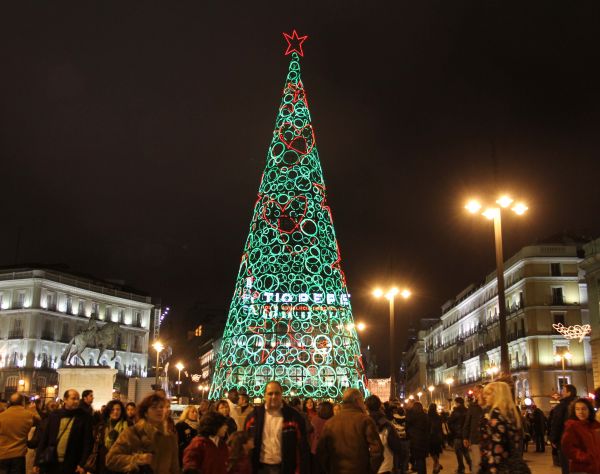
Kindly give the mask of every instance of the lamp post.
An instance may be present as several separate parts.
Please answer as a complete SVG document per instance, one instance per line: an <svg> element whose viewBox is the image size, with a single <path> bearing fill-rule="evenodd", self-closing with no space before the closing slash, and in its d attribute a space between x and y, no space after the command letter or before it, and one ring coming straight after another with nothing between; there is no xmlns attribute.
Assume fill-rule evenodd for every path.
<svg viewBox="0 0 600 474"><path fill-rule="evenodd" d="M448 385L449 393L449 399L448 397L449 405L449 411L451 408L451 402L452 398L451 391L451 386L454 382L454 380L451 376L450 378L446 379L445 383Z"/></svg>
<svg viewBox="0 0 600 474"><path fill-rule="evenodd" d="M159 381L159 363L160 365L159 357L160 353L164 348L163 344L159 341L157 341L153 343L153 348L155 349L156 353L156 363L155 380L155 384L158 389Z"/></svg>
<svg viewBox="0 0 600 474"><path fill-rule="evenodd" d="M412 293L408 289L404 289L401 293L396 287L392 287L386 292L379 288L374 290L373 295L377 298L384 296L389 302L390 337L389 358L390 356L390 400L394 400L396 393L395 381L396 379L396 368L394 351L395 347L395 324L394 303L396 295L400 294L404 299L408 299Z"/></svg>
<svg viewBox="0 0 600 474"><path fill-rule="evenodd" d="M434 385L431 385L428 387L429 395L430 393L429 398L430 403L433 403L433 392L435 389Z"/></svg>
<svg viewBox="0 0 600 474"><path fill-rule="evenodd" d="M420 403L420 399L423 393L420 391L417 393L418 400Z"/></svg>
<svg viewBox="0 0 600 474"><path fill-rule="evenodd" d="M178 370L177 392L178 402L180 402L180 393L181 381L181 377L180 379L181 372L184 368L183 364L180 362L179 361L176 365L176 367Z"/></svg>
<svg viewBox="0 0 600 474"><path fill-rule="evenodd" d="M499 372L499 368L496 366L490 366L486 371L486 372L490 377L491 375L491 380L493 383L494 379L494 376Z"/></svg>
<svg viewBox="0 0 600 474"><path fill-rule="evenodd" d="M504 195L495 201L498 206L489 207L481 214L489 220L493 220L494 224L496 264L498 299L500 342L501 361L500 366L502 374L507 377L510 373L510 369L506 322L506 312L505 291L503 250L501 221L502 215L502 210L508 208L514 201L508 196ZM467 203L465 207L469 212L474 214L479 212L482 208L481 204L476 200L472 200ZM518 215L523 215L529 208L523 203L517 203L510 209Z"/></svg>
<svg viewBox="0 0 600 474"><path fill-rule="evenodd" d="M562 372L563 384L567 383L566 382L565 360L571 360L573 356L570 352L565 352L561 354L556 353L555 357L555 361L560 361L562 365ZM559 391L563 388L559 386Z"/></svg>

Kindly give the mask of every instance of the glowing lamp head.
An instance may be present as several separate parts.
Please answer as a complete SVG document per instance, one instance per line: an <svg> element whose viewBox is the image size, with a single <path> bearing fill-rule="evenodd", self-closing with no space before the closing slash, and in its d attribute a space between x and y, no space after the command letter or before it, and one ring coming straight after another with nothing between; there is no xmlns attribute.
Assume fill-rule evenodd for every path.
<svg viewBox="0 0 600 474"><path fill-rule="evenodd" d="M533 400L532 402L531 398L528 397L524 399L524 404L528 407L529 407L533 404Z"/></svg>
<svg viewBox="0 0 600 474"><path fill-rule="evenodd" d="M382 297L384 293L382 289L378 288L373 291L373 297L374 295L377 299L378 298Z"/></svg>
<svg viewBox="0 0 600 474"><path fill-rule="evenodd" d="M451 377L447 379L446 379L445 383L448 385L452 385L454 383L454 379Z"/></svg>
<svg viewBox="0 0 600 474"><path fill-rule="evenodd" d="M403 289L401 293L400 292L401 296L405 299L408 299L411 295L412 294L410 290L406 289Z"/></svg>
<svg viewBox="0 0 600 474"><path fill-rule="evenodd" d="M492 220L497 217L499 213L499 209L495 208L488 208L481 214L485 217L490 220Z"/></svg>
<svg viewBox="0 0 600 474"><path fill-rule="evenodd" d="M414 396L412 395L410 395L409 398L409 400L414 400Z"/></svg>
<svg viewBox="0 0 600 474"><path fill-rule="evenodd" d="M428 388L429 391L432 392L434 391L435 387L432 385L431 384Z"/></svg>
<svg viewBox="0 0 600 474"><path fill-rule="evenodd" d="M359 331L363 331L366 327L365 323L359 322L356 326L357 330Z"/></svg>
<svg viewBox="0 0 600 474"><path fill-rule="evenodd" d="M178 362L175 367L180 371L184 369L184 365L180 362Z"/></svg>
<svg viewBox="0 0 600 474"><path fill-rule="evenodd" d="M475 214L479 212L482 207L480 203L476 200L472 199L473 200L469 200L465 206L465 209L469 212L473 214Z"/></svg>
<svg viewBox="0 0 600 474"><path fill-rule="evenodd" d="M392 300L399 292L399 290L395 287L393 287L387 292L385 296L388 300Z"/></svg>
<svg viewBox="0 0 600 474"><path fill-rule="evenodd" d="M20 386L24 386L25 384L25 380L23 379L19 379L18 381L18 385Z"/></svg>
<svg viewBox="0 0 600 474"><path fill-rule="evenodd" d="M422 392L418 392L417 394L417 398L418 396L419 398L422 396Z"/></svg>
<svg viewBox="0 0 600 474"><path fill-rule="evenodd" d="M569 352L567 352L563 354L563 357L567 360L571 360L573 357L573 355Z"/></svg>
<svg viewBox="0 0 600 474"><path fill-rule="evenodd" d="M554 358L556 362L560 362L562 360L562 356L557 354Z"/></svg>
<svg viewBox="0 0 600 474"><path fill-rule="evenodd" d="M163 344L159 341L157 341L153 343L153 347L157 352L161 352L164 348Z"/></svg>
<svg viewBox="0 0 600 474"><path fill-rule="evenodd" d="M511 203L512 205L513 199L506 195L504 195L502 196L495 202L503 208L507 208Z"/></svg>
<svg viewBox="0 0 600 474"><path fill-rule="evenodd" d="M522 215L528 210L528 206L526 204L522 203L517 203L512 209L512 211L516 213L518 215Z"/></svg>

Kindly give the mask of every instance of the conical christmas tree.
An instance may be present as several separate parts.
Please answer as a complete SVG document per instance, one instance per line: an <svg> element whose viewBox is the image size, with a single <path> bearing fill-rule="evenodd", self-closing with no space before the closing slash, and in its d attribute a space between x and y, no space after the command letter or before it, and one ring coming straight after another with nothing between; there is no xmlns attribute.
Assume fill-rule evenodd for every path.
<svg viewBox="0 0 600 474"><path fill-rule="evenodd" d="M309 110L300 72L301 46L306 37L298 37L295 30L291 36L284 34L288 43L286 54L291 54L289 69L270 147L241 262L209 396L212 400L221 397L232 388L247 392L251 397L263 395L265 383L271 380L280 381L286 395L339 399L346 388L353 387L366 391L366 380L345 277L340 265L340 255L334 230L331 212L326 200L325 187Z"/></svg>

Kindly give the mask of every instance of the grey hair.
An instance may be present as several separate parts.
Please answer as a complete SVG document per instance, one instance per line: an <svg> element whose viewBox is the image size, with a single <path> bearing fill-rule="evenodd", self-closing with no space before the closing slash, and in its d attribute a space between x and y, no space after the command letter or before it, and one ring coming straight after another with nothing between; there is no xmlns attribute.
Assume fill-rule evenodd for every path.
<svg viewBox="0 0 600 474"><path fill-rule="evenodd" d="M344 404L358 405L363 400L363 395L358 389L354 388L347 388L343 395L342 402Z"/></svg>

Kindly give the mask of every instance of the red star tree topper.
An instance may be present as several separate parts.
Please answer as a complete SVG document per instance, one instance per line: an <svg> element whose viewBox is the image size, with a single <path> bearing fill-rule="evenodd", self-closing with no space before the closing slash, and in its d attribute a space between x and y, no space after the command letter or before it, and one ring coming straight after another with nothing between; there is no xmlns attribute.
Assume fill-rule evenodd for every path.
<svg viewBox="0 0 600 474"><path fill-rule="evenodd" d="M296 52L303 57L302 45L309 36L298 36L296 30L293 30L291 35L284 32L283 35L287 43L287 48L285 54L286 55Z"/></svg>

